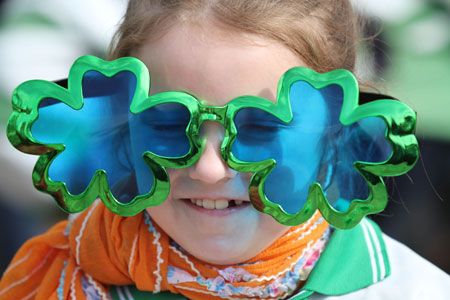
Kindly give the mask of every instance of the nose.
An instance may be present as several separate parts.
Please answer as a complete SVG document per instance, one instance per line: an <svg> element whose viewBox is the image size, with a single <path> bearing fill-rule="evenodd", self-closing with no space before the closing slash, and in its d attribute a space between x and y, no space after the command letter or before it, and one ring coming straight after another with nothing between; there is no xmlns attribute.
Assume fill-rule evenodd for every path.
<svg viewBox="0 0 450 300"><path fill-rule="evenodd" d="M220 123L211 121L205 121L200 128L200 133L202 138L206 139L205 142L203 151L198 161L188 169L190 178L208 183L215 183L235 177L238 172L228 167L222 159L220 152L220 148L224 135L224 128Z"/></svg>

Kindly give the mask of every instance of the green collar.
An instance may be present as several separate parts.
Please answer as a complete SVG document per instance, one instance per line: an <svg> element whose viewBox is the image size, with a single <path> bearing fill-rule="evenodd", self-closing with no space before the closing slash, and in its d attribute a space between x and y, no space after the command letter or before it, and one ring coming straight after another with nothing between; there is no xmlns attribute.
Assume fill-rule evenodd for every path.
<svg viewBox="0 0 450 300"><path fill-rule="evenodd" d="M173 294L167 291L161 292L155 294L151 292L140 291L134 286L112 286L110 290L111 295L113 300L186 300L187 298L180 294Z"/></svg>
<svg viewBox="0 0 450 300"><path fill-rule="evenodd" d="M362 289L386 278L390 273L390 266L386 249L382 236L381 230L375 223L366 218L362 222L352 229L348 230L335 230L327 246L309 277L307 282L302 290L291 298L293 300L307 299L311 294L316 293L327 295L341 295ZM111 287L111 293L113 299L128 300L139 300L143 299L164 300L180 300L186 298L179 294L172 294L168 292L156 293L138 291L135 287Z"/></svg>
<svg viewBox="0 0 450 300"><path fill-rule="evenodd" d="M294 300L306 299L313 293L317 293L327 295L341 295L362 289L386 278L390 273L390 266L386 248L382 237L382 233L378 226L372 221L366 218L361 223L352 229L348 230L342 230L336 229L331 238L327 246L309 277L307 282L301 292L291 298Z"/></svg>

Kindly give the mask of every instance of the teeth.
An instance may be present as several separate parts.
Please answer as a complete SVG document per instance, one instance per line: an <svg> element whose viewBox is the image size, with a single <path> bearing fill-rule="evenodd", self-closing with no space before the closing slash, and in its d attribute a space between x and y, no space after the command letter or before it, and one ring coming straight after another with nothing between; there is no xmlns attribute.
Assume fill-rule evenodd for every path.
<svg viewBox="0 0 450 300"><path fill-rule="evenodd" d="M206 209L214 209L215 207L214 200L205 199L204 201L203 199L203 207Z"/></svg>
<svg viewBox="0 0 450 300"><path fill-rule="evenodd" d="M215 202L215 209L223 209L227 208L229 204L227 200L218 200L216 201Z"/></svg>
<svg viewBox="0 0 450 300"><path fill-rule="evenodd" d="M243 202L242 200L229 200L221 199L217 200L205 199L190 199L191 202L196 205L200 207L202 207L206 209L225 209L229 207L230 201L234 201L234 205L238 206L244 203Z"/></svg>

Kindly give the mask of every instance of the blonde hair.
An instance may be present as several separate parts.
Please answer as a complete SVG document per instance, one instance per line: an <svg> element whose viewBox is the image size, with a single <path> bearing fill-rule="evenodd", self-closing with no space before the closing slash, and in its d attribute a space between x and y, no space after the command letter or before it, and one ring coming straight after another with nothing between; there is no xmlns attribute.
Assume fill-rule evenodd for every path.
<svg viewBox="0 0 450 300"><path fill-rule="evenodd" d="M123 20L110 47L109 60L129 55L151 37L155 38L161 35L173 25L179 22L201 22L205 17L212 18L220 24L236 30L268 37L277 40L289 48L295 53L311 68L319 72L326 72L336 69L342 68L354 71L356 57L357 19L348 0L130 0Z"/></svg>

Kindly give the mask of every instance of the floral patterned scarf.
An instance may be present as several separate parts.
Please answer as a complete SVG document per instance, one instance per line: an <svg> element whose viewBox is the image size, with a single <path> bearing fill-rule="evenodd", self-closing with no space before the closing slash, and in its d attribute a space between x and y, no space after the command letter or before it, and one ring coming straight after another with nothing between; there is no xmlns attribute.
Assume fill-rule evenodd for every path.
<svg viewBox="0 0 450 300"><path fill-rule="evenodd" d="M73 222L64 221L56 225L46 233L30 240L22 246L5 272L0 284L0 299L19 299L54 300L75 299L110 299L109 287L115 285L134 285L140 290L157 292L166 291L182 294L190 299L237 299L241 298L262 299L282 299L293 293L303 285L330 237L330 228L318 211L307 223L293 227L269 247L259 254L245 263L227 266L209 265L191 256L172 240L154 223L146 212L130 217L122 217L111 212L98 200L91 208L78 215Z"/></svg>

